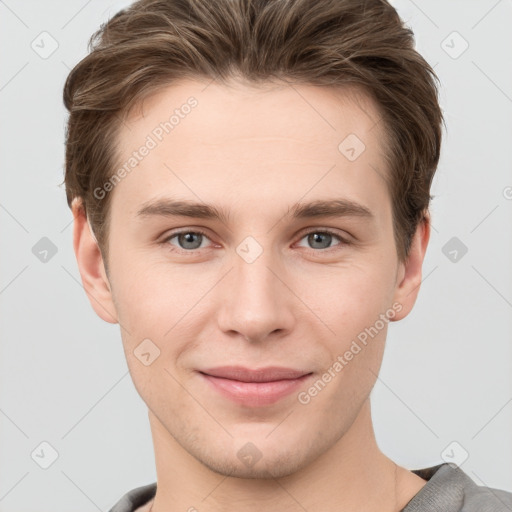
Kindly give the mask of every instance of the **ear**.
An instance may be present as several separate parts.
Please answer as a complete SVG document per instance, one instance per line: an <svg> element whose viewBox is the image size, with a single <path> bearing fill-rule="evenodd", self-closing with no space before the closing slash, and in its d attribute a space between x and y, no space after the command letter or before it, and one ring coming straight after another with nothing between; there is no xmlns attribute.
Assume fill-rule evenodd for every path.
<svg viewBox="0 0 512 512"><path fill-rule="evenodd" d="M430 214L426 211L424 220L419 223L412 241L409 255L405 263L400 263L398 267L396 286L394 296L394 301L402 305L402 309L393 317L392 321L398 321L406 317L412 309L416 301L420 288L422 277L422 266L430 236Z"/></svg>
<svg viewBox="0 0 512 512"><path fill-rule="evenodd" d="M91 231L80 198L75 198L72 203L72 212L74 217L73 238L73 246L77 261L84 289L93 308L97 315L105 321L111 323L118 323L117 316L110 285L105 269L102 255L98 245Z"/></svg>

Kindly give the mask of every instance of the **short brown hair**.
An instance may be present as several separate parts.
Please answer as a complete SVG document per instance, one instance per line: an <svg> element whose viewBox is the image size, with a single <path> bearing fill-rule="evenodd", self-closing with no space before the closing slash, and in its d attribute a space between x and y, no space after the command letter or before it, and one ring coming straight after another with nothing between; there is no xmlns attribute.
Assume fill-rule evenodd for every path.
<svg viewBox="0 0 512 512"><path fill-rule="evenodd" d="M330 87L355 86L373 99L379 109L387 137L385 154L389 171L387 179L393 210L393 226L398 258L403 262L407 257L415 230L428 211L431 183L439 161L443 118L438 101L437 78L432 68L414 48L414 37L390 4L383 0L139 0L104 23L89 41L89 54L72 69L64 85L64 102L69 114L66 134L65 183L68 206L77 196L90 220L106 264L108 257L109 194L99 201L92 192L114 174L117 163L117 138L123 119L133 107L150 94L183 78L227 80L238 77L255 84L273 80Z"/></svg>

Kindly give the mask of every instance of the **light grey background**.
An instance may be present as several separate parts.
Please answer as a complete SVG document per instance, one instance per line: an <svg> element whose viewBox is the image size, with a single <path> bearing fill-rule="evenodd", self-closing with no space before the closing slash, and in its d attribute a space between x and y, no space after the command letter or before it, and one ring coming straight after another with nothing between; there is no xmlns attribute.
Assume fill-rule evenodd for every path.
<svg viewBox="0 0 512 512"><path fill-rule="evenodd" d="M128 374L118 326L104 323L93 311L82 288L72 246L71 217L60 182L63 178L65 110L62 103L62 88L68 72L86 54L88 37L109 17L129 2L93 1L22 1L0 0L0 33L2 52L0 83L0 194L1 240L0 291L2 338L0 348L0 512L69 511L107 511L127 490L156 480L147 411ZM383 367L372 396L376 436L381 449L397 462L411 469L439 464L451 456L477 484L512 491L512 58L512 1L418 1L402 0L392 2L416 34L417 48L434 67L442 82L441 101L448 125L440 166L433 185L433 229L425 263L422 288L414 310L404 321L390 324ZM58 252L42 263L31 250L44 236L51 240ZM51 462L51 449L46 441L59 455L46 470L40 465ZM462 255L460 244L467 246L467 253Z"/></svg>

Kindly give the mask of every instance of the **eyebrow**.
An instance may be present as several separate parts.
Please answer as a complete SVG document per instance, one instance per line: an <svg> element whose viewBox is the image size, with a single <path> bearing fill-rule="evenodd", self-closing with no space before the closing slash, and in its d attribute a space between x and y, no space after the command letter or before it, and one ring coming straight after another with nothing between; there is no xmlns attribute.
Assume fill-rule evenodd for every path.
<svg viewBox="0 0 512 512"><path fill-rule="evenodd" d="M228 223L230 215L225 210L206 203L201 203L185 200L181 200L177 201L163 198L144 203L137 213L136 217L148 217L155 216L168 217L181 216L193 218L210 219L214 219L219 220L224 223ZM297 203L289 207L285 217L291 216L294 219L306 219L322 217L358 217L373 220L375 216L370 209L363 205L347 199L337 199L333 200L318 200L307 203Z"/></svg>

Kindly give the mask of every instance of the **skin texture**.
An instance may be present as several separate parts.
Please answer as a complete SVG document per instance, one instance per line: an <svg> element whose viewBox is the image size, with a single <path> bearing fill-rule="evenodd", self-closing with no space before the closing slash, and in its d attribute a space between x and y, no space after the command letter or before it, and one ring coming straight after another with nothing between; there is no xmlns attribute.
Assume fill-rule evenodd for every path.
<svg viewBox="0 0 512 512"><path fill-rule="evenodd" d="M155 452L158 488L152 512L196 509L202 511L271 511L400 510L427 482L385 457L377 446L372 426L369 396L381 366L388 322L308 404L299 403L296 392L267 407L239 406L210 388L196 370L235 363L254 369L272 365L290 367L313 372L315 381L349 348L353 340L396 303L401 308L390 321L399 321L411 311L420 288L422 265L430 234L429 219L418 226L407 263L399 265L393 235L390 197L383 177L387 172L383 155L384 127L374 103L363 95L312 86L268 84L257 89L237 81L228 85L184 80L149 97L127 119L119 138L119 162L121 166L162 121L194 95L198 104L112 191L108 278L102 257L78 203L74 203L74 247L84 287L95 311L105 321L120 324L126 358L136 389L147 405ZM169 197L213 204L230 212L227 220L136 216L138 210L150 199ZM372 220L355 217L292 219L285 214L295 202L347 198L367 207L375 214ZM355 161L348 160L337 147L352 132L367 146ZM133 352L147 338L161 351L158 357L146 367ZM236 250L248 235L257 241L263 252L249 264ZM250 467L236 455L250 441L258 449L261 459ZM169 238L177 228L189 231L204 230L208 235L189 239ZM350 245L334 237L316 242L306 235L330 228Z"/></svg>

